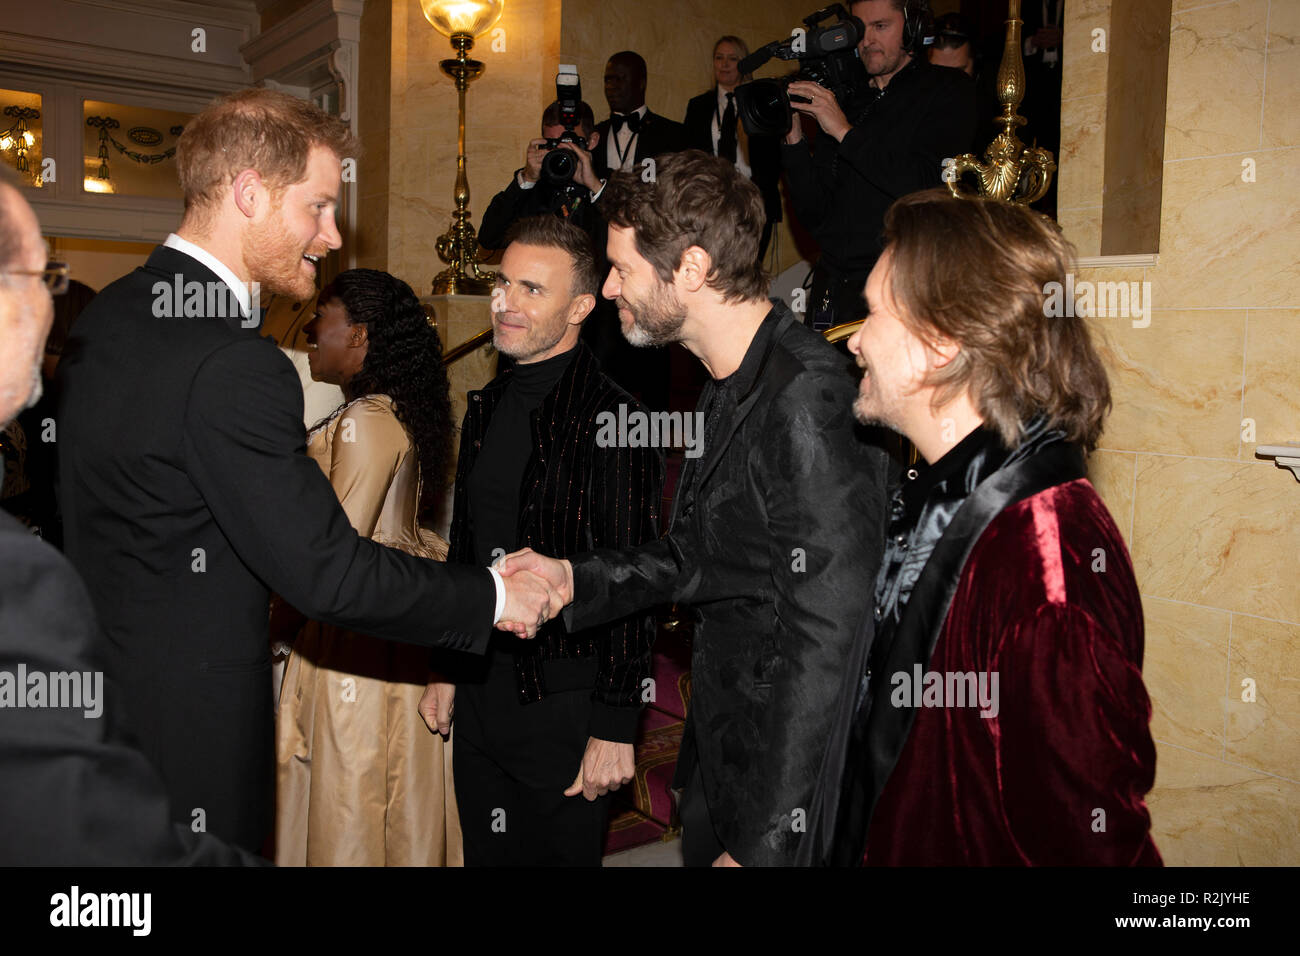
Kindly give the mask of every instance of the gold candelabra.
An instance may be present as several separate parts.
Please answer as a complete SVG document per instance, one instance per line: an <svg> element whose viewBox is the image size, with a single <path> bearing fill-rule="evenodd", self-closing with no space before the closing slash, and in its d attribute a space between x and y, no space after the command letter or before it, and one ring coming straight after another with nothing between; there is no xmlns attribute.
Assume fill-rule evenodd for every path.
<svg viewBox="0 0 1300 956"><path fill-rule="evenodd" d="M986 149L984 163L970 153L957 156L945 176L951 193L958 198L990 198L1022 204L1031 204L1047 193L1056 165L1052 151L1038 147L1026 147L1015 131L1027 121L1016 112L1024 96L1026 84L1021 48L1020 0L1009 0L1007 27L1002 59L997 76L998 100L1002 107L1001 116L996 120L1003 128ZM967 172L976 177L976 189L969 189L960 179Z"/></svg>

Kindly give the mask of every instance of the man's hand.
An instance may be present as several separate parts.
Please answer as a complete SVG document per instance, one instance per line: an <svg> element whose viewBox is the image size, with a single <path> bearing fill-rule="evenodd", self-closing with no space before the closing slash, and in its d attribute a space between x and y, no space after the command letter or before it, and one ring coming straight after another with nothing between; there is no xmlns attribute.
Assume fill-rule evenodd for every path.
<svg viewBox="0 0 1300 956"><path fill-rule="evenodd" d="M508 584L517 577L535 577L545 582L549 600L548 604L542 611L541 624L559 614L573 599L574 584L571 565L568 561L546 557L527 548L501 558L494 566ZM506 611L497 625L498 629L514 631L517 635L532 637L533 633L523 634L523 626L531 617L521 621L510 614L509 602Z"/></svg>
<svg viewBox="0 0 1300 956"><path fill-rule="evenodd" d="M837 141L841 141L846 133L852 128L832 93L824 87L811 81L796 81L789 84L788 92L791 96L791 107L795 110L812 116L823 130ZM811 101L806 103L794 101L793 96L803 97ZM792 144L798 141L787 136L787 143ZM798 125L797 117L791 126Z"/></svg>
<svg viewBox="0 0 1300 956"><path fill-rule="evenodd" d="M601 187L601 183L594 173L592 162L592 153L588 150L584 150L573 143L565 141L559 144L558 148L567 150L575 155L577 159L578 167L573 177L574 181L583 186L593 193L597 192ZM591 146L594 150L595 142L599 141L599 136L593 133Z"/></svg>
<svg viewBox="0 0 1300 956"><path fill-rule="evenodd" d="M532 183L536 183L540 177L542 161L549 151L546 147L546 140L542 138L537 138L530 141L526 150L525 165L522 171L522 175L525 180Z"/></svg>
<svg viewBox="0 0 1300 956"><path fill-rule="evenodd" d="M728 852L724 851L712 864L713 867L741 867L741 864L735 861Z"/></svg>
<svg viewBox="0 0 1300 956"><path fill-rule="evenodd" d="M419 711L430 731L447 737L450 733L454 710L455 684L440 680L430 680L418 706Z"/></svg>
<svg viewBox="0 0 1300 956"><path fill-rule="evenodd" d="M506 594L506 602L501 618L496 625L499 630L511 631L520 637L533 638L540 627L556 613L557 598L553 595L551 587L544 578L525 569L515 569L515 573L501 572ZM561 609L567 601L557 604Z"/></svg>
<svg viewBox="0 0 1300 956"><path fill-rule="evenodd" d="M634 749L632 744L610 742L590 736L583 759L573 783L564 793L568 798L582 793L589 802L632 780L635 773Z"/></svg>

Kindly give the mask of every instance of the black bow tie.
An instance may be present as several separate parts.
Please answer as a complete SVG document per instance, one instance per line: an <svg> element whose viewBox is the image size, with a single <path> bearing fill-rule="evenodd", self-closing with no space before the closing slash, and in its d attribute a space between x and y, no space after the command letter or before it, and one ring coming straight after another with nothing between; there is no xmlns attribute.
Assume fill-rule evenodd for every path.
<svg viewBox="0 0 1300 956"><path fill-rule="evenodd" d="M642 119L641 115L637 113L621 114L615 114L611 115L610 122L613 133L618 134L625 124L630 131L634 135L638 134Z"/></svg>

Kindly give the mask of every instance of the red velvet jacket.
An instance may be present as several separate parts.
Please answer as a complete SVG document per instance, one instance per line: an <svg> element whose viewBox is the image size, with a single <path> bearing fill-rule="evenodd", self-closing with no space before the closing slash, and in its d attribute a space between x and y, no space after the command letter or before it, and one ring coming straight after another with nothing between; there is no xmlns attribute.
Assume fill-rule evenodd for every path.
<svg viewBox="0 0 1300 956"><path fill-rule="evenodd" d="M1080 479L1050 487L1005 508L984 530L961 569L960 579L926 672L985 674L986 717L979 706L921 706L897 763L884 786L871 820L864 863L871 865L1160 865L1144 797L1154 780L1155 751L1148 727L1151 709L1140 673L1143 650L1143 613L1127 550L1111 517L1090 483ZM892 676L894 694L912 695L915 675Z"/></svg>

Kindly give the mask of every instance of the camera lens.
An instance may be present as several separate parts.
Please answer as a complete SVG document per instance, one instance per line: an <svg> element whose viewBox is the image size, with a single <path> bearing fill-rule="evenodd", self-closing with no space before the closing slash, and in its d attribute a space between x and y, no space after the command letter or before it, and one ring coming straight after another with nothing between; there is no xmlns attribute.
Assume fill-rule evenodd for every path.
<svg viewBox="0 0 1300 956"><path fill-rule="evenodd" d="M541 168L543 177L550 182L559 183L566 183L572 180L577 168L577 161L575 156L566 149L554 148L543 159Z"/></svg>
<svg viewBox="0 0 1300 956"><path fill-rule="evenodd" d="M738 111L746 132L751 135L783 135L789 130L791 121L790 101L783 83L779 80L771 78L762 78L737 87Z"/></svg>

